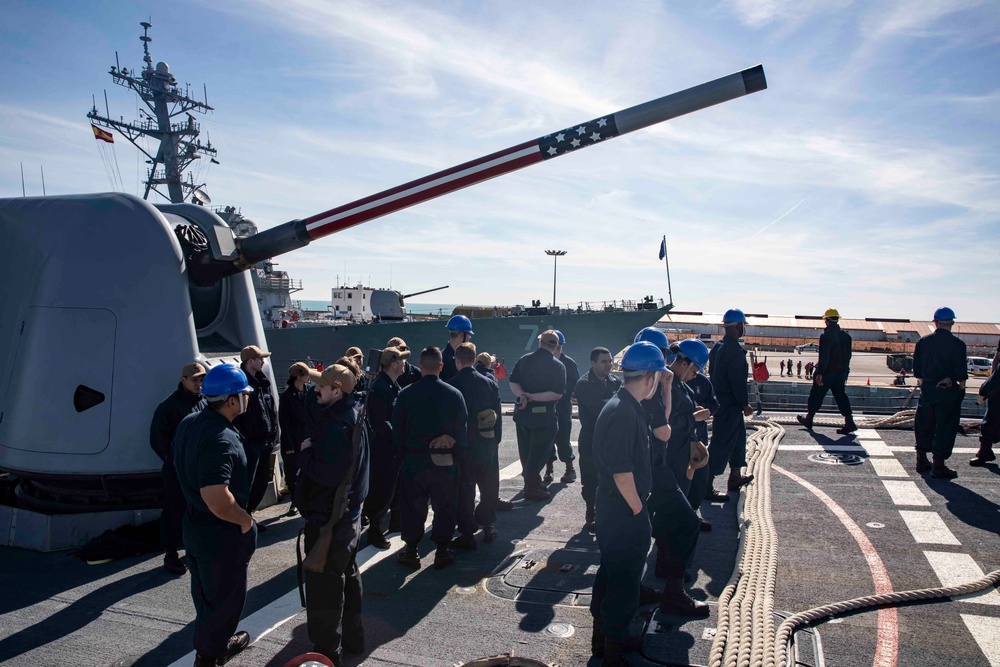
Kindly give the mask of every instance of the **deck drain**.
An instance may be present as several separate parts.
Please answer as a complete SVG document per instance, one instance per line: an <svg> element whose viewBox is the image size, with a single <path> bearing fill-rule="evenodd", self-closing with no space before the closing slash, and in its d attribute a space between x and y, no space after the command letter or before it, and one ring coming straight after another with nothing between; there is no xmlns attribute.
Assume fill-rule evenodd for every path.
<svg viewBox="0 0 1000 667"><path fill-rule="evenodd" d="M871 528L880 529L885 527L885 524L877 522L870 522L866 524L866 526Z"/></svg>
<svg viewBox="0 0 1000 667"><path fill-rule="evenodd" d="M550 634L562 638L572 637L575 632L574 626L568 623L557 622L549 625L545 631Z"/></svg>
<svg viewBox="0 0 1000 667"><path fill-rule="evenodd" d="M462 594L473 594L477 592L477 587L473 586L465 587L460 586L455 588L455 592Z"/></svg>
<svg viewBox="0 0 1000 667"><path fill-rule="evenodd" d="M854 454L825 452L818 454L811 455L807 458L813 462L831 465L859 465L863 463L863 458Z"/></svg>

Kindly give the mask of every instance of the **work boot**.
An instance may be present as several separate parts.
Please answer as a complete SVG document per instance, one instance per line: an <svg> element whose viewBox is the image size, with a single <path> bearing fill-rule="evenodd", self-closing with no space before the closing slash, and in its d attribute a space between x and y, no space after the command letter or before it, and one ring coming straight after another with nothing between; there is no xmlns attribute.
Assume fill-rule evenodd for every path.
<svg viewBox="0 0 1000 667"><path fill-rule="evenodd" d="M439 545L437 548L433 564L434 569L441 570L454 562L455 558L453 551L444 545Z"/></svg>
<svg viewBox="0 0 1000 667"><path fill-rule="evenodd" d="M293 506L290 506L289 510L288 511L285 515L287 517L293 517L298 515L299 513L297 509Z"/></svg>
<svg viewBox="0 0 1000 667"><path fill-rule="evenodd" d="M457 549L470 550L475 550L479 547L474 535L462 534L457 538L453 539L450 543L450 547Z"/></svg>
<svg viewBox="0 0 1000 667"><path fill-rule="evenodd" d="M713 485L710 485L705 497L705 500L712 502L725 502L730 499L728 494L724 494L719 492L715 490Z"/></svg>
<svg viewBox="0 0 1000 667"><path fill-rule="evenodd" d="M727 485L728 491L736 491L750 482L754 479L754 475L743 475L735 468L731 470Z"/></svg>
<svg viewBox="0 0 1000 667"><path fill-rule="evenodd" d="M917 449L916 452L916 464L915 469L917 473L923 473L931 470L932 466L931 462L927 459L927 452L923 450Z"/></svg>
<svg viewBox="0 0 1000 667"><path fill-rule="evenodd" d="M248 633L244 631L239 631L229 638L225 655L218 660L218 665L224 665L230 660L245 649L250 644L250 638Z"/></svg>
<svg viewBox="0 0 1000 667"><path fill-rule="evenodd" d="M525 500L534 501L542 501L550 499L552 497L550 492L540 487L526 487L522 493Z"/></svg>
<svg viewBox="0 0 1000 667"><path fill-rule="evenodd" d="M596 529L595 512L595 504L593 499L585 499L586 508L585 515L585 523L584 528L591 533L595 533Z"/></svg>
<svg viewBox="0 0 1000 667"><path fill-rule="evenodd" d="M566 484L574 482L577 480L577 473L574 466L573 462L567 462L564 474L561 478L561 482Z"/></svg>
<svg viewBox="0 0 1000 667"><path fill-rule="evenodd" d="M552 462L547 462L544 475L542 479L543 483L547 484L552 482L554 478L554 468Z"/></svg>
<svg viewBox="0 0 1000 667"><path fill-rule="evenodd" d="M361 529L365 529L370 525L370 521L368 517L362 514L361 519Z"/></svg>
<svg viewBox="0 0 1000 667"><path fill-rule="evenodd" d="M220 664L218 658L214 656L206 656L196 652L196 659L195 657L194 667L216 667Z"/></svg>
<svg viewBox="0 0 1000 667"><path fill-rule="evenodd" d="M945 464L945 460L937 455L932 455L933 462L932 466L931 475L932 478L943 479L952 479L957 478L958 474L955 470L948 468Z"/></svg>
<svg viewBox="0 0 1000 667"><path fill-rule="evenodd" d="M498 534L496 529L492 525L488 525L483 527L483 539L484 543L488 544L494 542L496 539Z"/></svg>
<svg viewBox="0 0 1000 667"><path fill-rule="evenodd" d="M804 417L800 415L796 416L797 421L808 430L813 430L813 425L814 413L810 412Z"/></svg>
<svg viewBox="0 0 1000 667"><path fill-rule="evenodd" d="M374 524L372 524L367 531L367 540L368 544L380 550L384 550L389 548L390 544L383 533L376 528Z"/></svg>
<svg viewBox="0 0 1000 667"><path fill-rule="evenodd" d="M616 642L606 637L604 641L603 660L602 667L628 667L628 663L624 656L626 647L624 643Z"/></svg>
<svg viewBox="0 0 1000 667"><path fill-rule="evenodd" d="M421 560L416 545L407 544L402 550L397 553L397 562L407 567L414 569L419 569L421 566Z"/></svg>
<svg viewBox="0 0 1000 667"><path fill-rule="evenodd" d="M837 434L846 435L856 432L858 428L851 415L848 415L845 419L845 425L841 428L837 430Z"/></svg>
<svg viewBox="0 0 1000 667"><path fill-rule="evenodd" d="M670 557L667 563L668 573L659 606L660 611L667 614L698 618L705 618L709 616L710 609L708 604L694 600L687 593L684 588L684 568L682 560L676 557Z"/></svg>
<svg viewBox="0 0 1000 667"><path fill-rule="evenodd" d="M513 510L513 504L511 501L503 499L498 499L496 507L496 511L508 512Z"/></svg>
<svg viewBox="0 0 1000 667"><path fill-rule="evenodd" d="M701 532L712 532L712 524L701 518L699 527Z"/></svg>
<svg viewBox="0 0 1000 667"><path fill-rule="evenodd" d="M996 456L992 450L990 445L981 444L975 458L974 458L969 461L969 465L975 467L980 467L985 466L986 463L996 460Z"/></svg>
<svg viewBox="0 0 1000 667"><path fill-rule="evenodd" d="M387 529L387 533L401 532L401 523L400 514L398 510L390 512L390 518Z"/></svg>
<svg viewBox="0 0 1000 667"><path fill-rule="evenodd" d="M167 551L164 558L163 566L165 570L172 574L179 576L183 575L187 573L187 568L183 562L180 559L177 551Z"/></svg>

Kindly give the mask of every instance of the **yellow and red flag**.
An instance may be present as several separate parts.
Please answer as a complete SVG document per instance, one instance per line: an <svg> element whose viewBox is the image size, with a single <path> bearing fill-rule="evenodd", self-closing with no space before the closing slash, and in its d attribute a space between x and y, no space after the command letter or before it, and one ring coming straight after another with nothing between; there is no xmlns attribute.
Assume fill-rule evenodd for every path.
<svg viewBox="0 0 1000 667"><path fill-rule="evenodd" d="M96 140L103 141L107 143L114 143L114 139L112 133L102 129L92 124L92 129Z"/></svg>

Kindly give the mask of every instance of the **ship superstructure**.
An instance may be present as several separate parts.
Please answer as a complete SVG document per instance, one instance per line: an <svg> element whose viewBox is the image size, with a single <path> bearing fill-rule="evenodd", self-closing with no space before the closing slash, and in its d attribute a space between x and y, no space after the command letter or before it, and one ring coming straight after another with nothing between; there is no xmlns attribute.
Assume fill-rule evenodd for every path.
<svg viewBox="0 0 1000 667"><path fill-rule="evenodd" d="M149 111L139 110L142 117L137 123L111 119L106 101L106 115L100 115L95 104L87 116L94 125L117 131L145 156L149 165L144 183L143 198L148 200L154 192L175 205L189 201L206 207L212 203L203 183L197 183L188 168L205 155L216 165L217 151L208 139L204 144L199 140L201 129L191 112L204 114L214 110L207 102L207 86L204 90L204 101L194 100L187 89L180 90L167 62L158 62L154 67L149 48L151 22L141 22L144 33L139 39L143 44L145 66L139 72L122 67L117 62L109 71L115 83L131 90L144 102ZM266 259L252 266L251 275L263 328L276 328L300 318L301 304L290 297L302 289L301 281L293 280L285 271L275 270L273 261ZM243 216L235 206L212 208L232 228L239 239L258 233L257 224ZM149 138L159 142L156 152L149 152L140 139ZM181 116L186 116L180 123L174 120Z"/></svg>

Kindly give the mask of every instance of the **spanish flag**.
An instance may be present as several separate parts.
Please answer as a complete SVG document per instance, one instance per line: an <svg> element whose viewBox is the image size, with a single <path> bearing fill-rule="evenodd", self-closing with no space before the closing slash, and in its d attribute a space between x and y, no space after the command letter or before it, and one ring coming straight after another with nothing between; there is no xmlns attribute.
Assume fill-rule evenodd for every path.
<svg viewBox="0 0 1000 667"><path fill-rule="evenodd" d="M107 143L114 143L114 139L112 133L105 130L101 129L96 126L92 124L92 129L96 140L103 141Z"/></svg>

